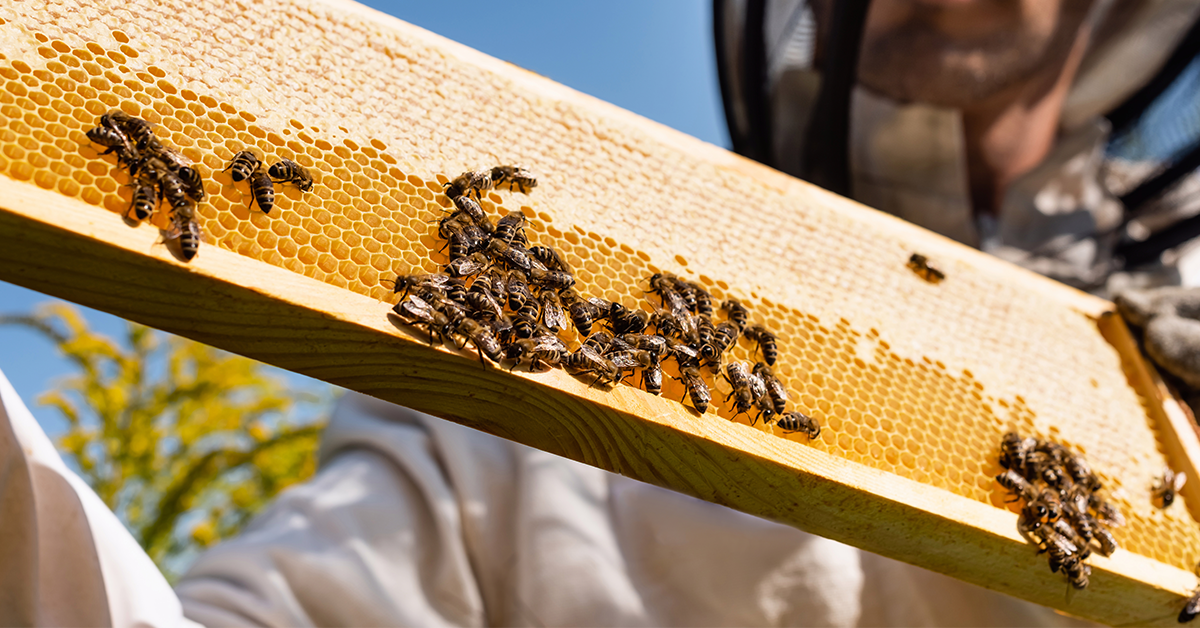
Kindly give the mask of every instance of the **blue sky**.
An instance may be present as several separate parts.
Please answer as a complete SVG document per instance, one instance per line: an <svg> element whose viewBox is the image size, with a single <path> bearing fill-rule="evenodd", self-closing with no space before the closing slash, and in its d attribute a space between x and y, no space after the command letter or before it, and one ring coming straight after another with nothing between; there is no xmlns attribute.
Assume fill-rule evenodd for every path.
<svg viewBox="0 0 1200 628"><path fill-rule="evenodd" d="M711 3L703 0L609 0L605 2L470 2L446 3L410 0L374 1L365 4L418 26L520 66L711 143L728 147L728 138L721 107L712 46ZM52 412L36 405L36 396L51 387L55 378L69 374L69 365L56 354L52 344L29 332L0 325L0 367L44 427L53 435L62 429ZM0 281L0 313L26 313L51 297ZM123 320L93 310L84 310L92 327L115 337L124 330ZM305 377L289 376L292 381L303 384Z"/></svg>

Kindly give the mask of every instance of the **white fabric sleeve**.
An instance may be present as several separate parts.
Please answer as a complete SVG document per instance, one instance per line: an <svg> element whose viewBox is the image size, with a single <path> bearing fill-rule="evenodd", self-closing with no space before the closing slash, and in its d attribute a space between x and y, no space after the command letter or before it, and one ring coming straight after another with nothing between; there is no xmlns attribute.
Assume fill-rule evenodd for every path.
<svg viewBox="0 0 1200 628"><path fill-rule="evenodd" d="M0 625L99 626L195 626L183 617L181 605L160 571L110 510L81 478L68 468L4 375L0 372L0 557Z"/></svg>
<svg viewBox="0 0 1200 628"><path fill-rule="evenodd" d="M577 625L600 626L721 625L757 626L954 625L1069 625L1074 622L1043 608L700 500L609 473L360 395L345 395L322 439L322 465L315 478L286 492L242 533L205 553L177 586L187 616L210 625Z"/></svg>

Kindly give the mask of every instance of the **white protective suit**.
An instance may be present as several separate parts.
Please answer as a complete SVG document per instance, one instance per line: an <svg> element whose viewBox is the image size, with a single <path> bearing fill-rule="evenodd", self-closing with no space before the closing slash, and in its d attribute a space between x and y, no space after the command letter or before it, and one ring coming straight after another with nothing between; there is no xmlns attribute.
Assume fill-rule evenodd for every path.
<svg viewBox="0 0 1200 628"><path fill-rule="evenodd" d="M89 488L67 468L6 380L0 374L0 480L1 622L53 625L322 625L743 625L1079 625L1050 610L712 504L595 469L399 407L350 393L339 403L323 440L321 469L311 481L287 491L240 535L204 553L173 592L148 558Z"/></svg>

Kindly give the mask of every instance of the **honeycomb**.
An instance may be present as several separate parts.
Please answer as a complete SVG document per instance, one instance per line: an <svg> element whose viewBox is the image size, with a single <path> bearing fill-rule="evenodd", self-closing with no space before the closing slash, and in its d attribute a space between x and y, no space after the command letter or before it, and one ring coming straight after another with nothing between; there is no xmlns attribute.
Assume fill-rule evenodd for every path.
<svg viewBox="0 0 1200 628"><path fill-rule="evenodd" d="M431 272L445 261L433 221L451 206L441 191L447 175L502 163L523 163L540 176L532 194L490 192L482 204L493 218L518 209L528 217L530 243L557 247L576 270L579 291L636 307L646 303L644 278L660 269L699 282L717 298L738 297L779 337L778 375L793 393L792 407L816 418L824 428L820 440L781 434L824 452L1003 508L1005 495L997 484L997 442L1009 429L1057 441L1086 456L1129 523L1113 532L1123 548L1189 571L1200 554L1200 530L1183 503L1162 511L1151 504L1150 489L1166 462L1159 430L1093 318L1013 279L1015 273L938 257L952 245L859 210L834 209L825 194L781 177L751 176L739 160L713 158L718 150L525 73L433 35L350 3L295 0L221 4L132 0L125 2L21 2L0 4L0 175L84 201L120 221L130 202L128 179L111 154L102 158L83 133L114 107L157 124L158 136L201 166L209 198L196 212L208 243L363 295L393 300L382 280L400 272ZM221 171L234 152L254 147L270 161L293 159L312 172L318 185L309 193L278 185L276 208L269 216L249 207L249 190ZM948 277L938 285L926 282L905 266L913 252L925 253ZM697 421L731 420L733 412L716 388L712 410ZM743 339L731 355L750 361L755 348ZM679 400L685 391L668 379L662 394Z"/></svg>

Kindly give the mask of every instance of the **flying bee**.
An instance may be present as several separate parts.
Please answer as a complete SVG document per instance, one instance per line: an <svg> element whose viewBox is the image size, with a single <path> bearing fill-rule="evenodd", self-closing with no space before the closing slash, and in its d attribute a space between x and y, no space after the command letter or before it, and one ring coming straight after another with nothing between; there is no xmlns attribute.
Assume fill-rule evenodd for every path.
<svg viewBox="0 0 1200 628"><path fill-rule="evenodd" d="M529 359L529 369L534 370L544 370L559 365L569 353L567 348L556 336L544 334L532 338L520 339L505 347L505 358L515 361L513 367L519 366L525 358Z"/></svg>
<svg viewBox="0 0 1200 628"><path fill-rule="evenodd" d="M528 274L532 268L532 262L525 249L517 244L509 244L497 238L490 241L485 250L494 259L498 259L510 269L519 270Z"/></svg>
<svg viewBox="0 0 1200 628"><path fill-rule="evenodd" d="M695 410L701 414L705 413L711 400L711 393L698 368L694 366L680 366L680 377L676 379L682 382L686 389Z"/></svg>
<svg viewBox="0 0 1200 628"><path fill-rule="evenodd" d="M495 227L494 237L507 243L526 241L524 231L527 220L524 214L519 211L514 211L500 218Z"/></svg>
<svg viewBox="0 0 1200 628"><path fill-rule="evenodd" d="M757 362L753 368L753 374L761 379L766 389L766 392L770 399L774 410L776 414L783 414L786 409L786 403L789 396L787 390L780 381L773 373L768 366L761 362Z"/></svg>
<svg viewBox="0 0 1200 628"><path fill-rule="evenodd" d="M777 343L777 339L774 334L761 325L756 324L746 328L743 332L746 337L756 342L760 351L761 351L765 362L769 365L774 365L778 356Z"/></svg>
<svg viewBox="0 0 1200 628"><path fill-rule="evenodd" d="M507 184L510 192L515 186L523 193L528 194L529 190L537 186L536 176L531 171L521 166L511 165L509 166L498 166L491 169L490 178L494 186L498 188L503 185Z"/></svg>
<svg viewBox="0 0 1200 628"><path fill-rule="evenodd" d="M186 261L191 261L197 254L203 235L198 223L194 220L194 216L191 211L177 211L171 213L171 226L164 239L168 241L177 241L181 257Z"/></svg>
<svg viewBox="0 0 1200 628"><path fill-rule="evenodd" d="M445 193L452 199L459 196L473 194L477 200L481 198L482 193L492 189L493 185L490 173L467 171L445 185Z"/></svg>
<svg viewBox="0 0 1200 628"><path fill-rule="evenodd" d="M477 252L468 256L453 260L446 266L446 272L453 277L464 277L478 274L489 266L491 260L482 252Z"/></svg>
<svg viewBox="0 0 1200 628"><path fill-rule="evenodd" d="M594 374L595 378L590 386L594 386L599 383L608 384L617 382L621 376L620 371L613 362L591 347L584 344L566 358L565 365L568 371L576 375L585 374Z"/></svg>
<svg viewBox="0 0 1200 628"><path fill-rule="evenodd" d="M539 300L541 303L542 322L545 327L556 333L566 328L568 324L567 316L560 299L555 291L548 290L544 290L539 293Z"/></svg>
<svg viewBox="0 0 1200 628"><path fill-rule="evenodd" d="M929 265L927 259L924 255L913 253L908 260L907 266L921 278L930 283L937 284L945 279L945 274L941 271Z"/></svg>
<svg viewBox="0 0 1200 628"><path fill-rule="evenodd" d="M314 183L312 176L304 167L291 160L283 159L269 167L268 172L271 177L277 182L282 183L290 183L303 192L308 192L312 191Z"/></svg>
<svg viewBox="0 0 1200 628"><path fill-rule="evenodd" d="M530 254L550 270L568 273L572 273L571 268L562 256L556 249L546 246L536 246L528 249Z"/></svg>
<svg viewBox="0 0 1200 628"><path fill-rule="evenodd" d="M592 332L593 324L598 315L591 303L584 299L573 289L568 289L562 295L562 301L566 305L568 314L580 336L589 336Z"/></svg>
<svg viewBox="0 0 1200 628"><path fill-rule="evenodd" d="M1037 499L1038 493L1034 486L1018 473L1011 470L1007 470L1003 473L996 476L997 482L1004 488L1011 493L1014 499L1009 501L1014 501L1021 499L1030 502Z"/></svg>
<svg viewBox="0 0 1200 628"><path fill-rule="evenodd" d="M1153 488L1152 496L1159 506L1164 509L1170 506L1174 502L1176 495L1183 487L1187 479L1186 474L1182 472L1176 473L1168 467L1164 469L1163 476L1159 483Z"/></svg>
<svg viewBox="0 0 1200 628"><path fill-rule="evenodd" d="M726 401L736 396L735 405L738 414L748 414L754 405L755 398L751 390L750 379L750 372L742 362L730 362L726 367L725 376L732 389L726 397Z"/></svg>
<svg viewBox="0 0 1200 628"><path fill-rule="evenodd" d="M450 325L447 316L419 297L409 294L393 307L395 314L404 322L411 325L424 325L429 333L431 346L434 342L435 336L440 337L442 332Z"/></svg>
<svg viewBox="0 0 1200 628"><path fill-rule="evenodd" d="M456 213L460 213L466 216L481 229L490 234L495 231L495 226L487 216L482 207L473 199L468 196L460 195L452 199L457 210Z"/></svg>
<svg viewBox="0 0 1200 628"><path fill-rule="evenodd" d="M721 309L726 311L729 321L737 327L739 334L747 327L749 316L749 311L738 300L730 298L725 301L721 304Z"/></svg>
<svg viewBox="0 0 1200 628"><path fill-rule="evenodd" d="M132 213L133 217L138 221L146 220L153 213L159 202L158 190L155 179L147 177L140 177L135 184L130 207L127 214Z"/></svg>
<svg viewBox="0 0 1200 628"><path fill-rule="evenodd" d="M533 267L530 273L530 280L534 283L546 289L552 290L556 292L570 288L575 285L575 280L571 273L557 270L545 270L537 267Z"/></svg>
<svg viewBox="0 0 1200 628"><path fill-rule="evenodd" d="M235 154L227 166L223 171L229 171L231 177L234 182L240 182L247 179L261 167L261 161L252 151L244 150Z"/></svg>
<svg viewBox="0 0 1200 628"><path fill-rule="evenodd" d="M269 174L260 169L251 174L250 185L252 196L252 201L257 204L260 210L265 214L269 214L274 205L275 193L273 182Z"/></svg>
<svg viewBox="0 0 1200 628"><path fill-rule="evenodd" d="M798 432L806 434L812 440L819 438L821 430L819 423L810 417L797 411L791 411L779 415L774 424L786 433L794 433Z"/></svg>
<svg viewBox="0 0 1200 628"><path fill-rule="evenodd" d="M487 364L483 359L485 355L493 361L499 363L502 359L501 347L497 338L489 327L468 317L458 321L454 328L455 332L465 337L475 346L482 364Z"/></svg>

